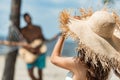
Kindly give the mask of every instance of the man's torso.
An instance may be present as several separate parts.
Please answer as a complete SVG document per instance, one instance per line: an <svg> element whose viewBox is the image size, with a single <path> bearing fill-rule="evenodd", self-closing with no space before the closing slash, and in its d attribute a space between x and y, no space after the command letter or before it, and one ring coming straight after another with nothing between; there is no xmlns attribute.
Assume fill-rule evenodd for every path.
<svg viewBox="0 0 120 80"><path fill-rule="evenodd" d="M42 39L41 28L37 26L33 25L32 26L31 28L25 27L22 29L21 28L21 32L24 38L30 43L36 39Z"/></svg>

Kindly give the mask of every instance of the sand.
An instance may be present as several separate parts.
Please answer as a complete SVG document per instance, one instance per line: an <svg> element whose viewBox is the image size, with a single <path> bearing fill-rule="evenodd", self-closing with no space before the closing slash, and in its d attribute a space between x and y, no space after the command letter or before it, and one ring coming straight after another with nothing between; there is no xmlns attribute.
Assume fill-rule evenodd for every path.
<svg viewBox="0 0 120 80"><path fill-rule="evenodd" d="M46 63L46 67L43 71L43 79L46 80L64 80L67 72L69 72L67 70L59 68L59 67L53 65L50 61L50 57L47 57ZM19 57L17 59L15 73L15 80L31 80L28 75L26 65L24 61ZM5 56L0 56L0 80L2 79L3 70L4 70ZM35 68L35 73L37 77L37 68Z"/></svg>
<svg viewBox="0 0 120 80"><path fill-rule="evenodd" d="M50 62L50 57L47 57L46 63L46 67L43 71L43 79L46 80L65 80L65 77L68 71L64 69L58 67L54 65ZM18 56L17 59L15 71L15 80L31 80L28 75L26 65L24 61ZM0 80L1 80L4 68L5 60L5 56L3 55L1 56L0 57ZM112 77L110 80L120 80L120 79L115 76L115 75L111 73ZM35 74L37 77L37 68L35 68Z"/></svg>

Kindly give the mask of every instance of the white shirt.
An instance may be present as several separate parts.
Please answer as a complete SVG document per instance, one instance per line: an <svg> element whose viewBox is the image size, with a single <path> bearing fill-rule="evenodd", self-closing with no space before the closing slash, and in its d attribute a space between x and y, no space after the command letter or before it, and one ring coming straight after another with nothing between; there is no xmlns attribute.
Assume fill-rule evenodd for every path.
<svg viewBox="0 0 120 80"><path fill-rule="evenodd" d="M66 77L65 80L72 80L73 74L72 72L68 72Z"/></svg>

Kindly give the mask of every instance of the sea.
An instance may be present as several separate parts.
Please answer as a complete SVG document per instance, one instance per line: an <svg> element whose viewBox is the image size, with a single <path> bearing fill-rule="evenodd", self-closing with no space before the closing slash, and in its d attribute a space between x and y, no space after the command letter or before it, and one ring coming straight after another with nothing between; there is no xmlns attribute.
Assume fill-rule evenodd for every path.
<svg viewBox="0 0 120 80"><path fill-rule="evenodd" d="M66 40L64 44L64 47L62 53L63 56L76 56L77 53L76 52L77 43L76 43L73 41ZM18 49L21 47L17 47L2 45L0 45L0 55L6 55L11 51L16 50L14 49ZM56 40L49 42L46 43L47 47L47 56L50 56L52 52L57 41L57 38ZM0 40L6 40L6 38L4 37L0 37Z"/></svg>

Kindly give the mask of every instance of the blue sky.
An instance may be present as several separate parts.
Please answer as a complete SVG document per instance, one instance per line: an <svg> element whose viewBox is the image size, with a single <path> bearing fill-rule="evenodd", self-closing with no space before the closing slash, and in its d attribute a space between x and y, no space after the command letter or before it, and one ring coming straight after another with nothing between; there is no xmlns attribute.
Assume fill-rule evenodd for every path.
<svg viewBox="0 0 120 80"><path fill-rule="evenodd" d="M59 28L59 16L60 12L64 9L73 9L77 10L79 8L87 8L91 7L96 10L96 9L100 9L103 5L102 6L101 0L22 0L21 15L21 27L22 27L26 25L24 21L22 16L25 12L29 12L32 17L33 21L34 24L39 25L42 27L43 31L44 34L46 38L49 38L53 36L60 31ZM0 0L0 36L4 35L5 36L7 35L9 24L9 19L11 4L11 0ZM118 2L114 4L116 5L113 7L119 7L120 0L115 0L118 1Z"/></svg>

